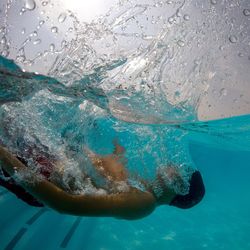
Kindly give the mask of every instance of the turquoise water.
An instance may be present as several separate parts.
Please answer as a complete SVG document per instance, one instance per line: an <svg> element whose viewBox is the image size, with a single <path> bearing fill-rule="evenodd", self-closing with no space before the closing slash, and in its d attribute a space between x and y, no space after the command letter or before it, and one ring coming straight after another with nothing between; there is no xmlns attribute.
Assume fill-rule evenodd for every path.
<svg viewBox="0 0 250 250"><path fill-rule="evenodd" d="M135 221L118 220L109 218L92 218L84 217L80 218L58 214L48 209L33 208L25 204L3 188L0 188L0 249L88 249L92 250L135 249L224 249L228 250L243 249L250 249L249 235L250 229L249 211L250 207L249 191L250 185L249 179L250 175L250 115L241 116L222 120L206 122L194 122L178 124L137 124L121 121L111 115L104 95L96 90L85 88L69 89L54 79L29 73L24 73L11 61L1 58L0 63L0 103L3 104L0 111L1 121L0 133L2 142L14 151L21 153L27 142L35 141L57 152L68 151L67 156L76 160L82 160L82 145L86 144L99 153L105 154L112 152L112 139L117 137L127 151L128 165L129 170L133 171L146 178L151 178L154 174L157 166L173 162L181 166L184 172L187 164L201 171L206 187L206 196L200 204L190 210L182 210L172 207L160 207L151 215L146 218ZM4 127L7 123L10 127L9 134L5 132ZM78 106L84 101L84 105Z"/></svg>

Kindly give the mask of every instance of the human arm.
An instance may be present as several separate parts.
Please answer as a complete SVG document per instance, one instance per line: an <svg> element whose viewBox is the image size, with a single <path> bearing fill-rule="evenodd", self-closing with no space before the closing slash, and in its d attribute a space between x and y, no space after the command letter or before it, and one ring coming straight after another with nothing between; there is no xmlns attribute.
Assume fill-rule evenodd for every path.
<svg viewBox="0 0 250 250"><path fill-rule="evenodd" d="M29 175L32 179L32 182L23 180L20 183L29 193L49 207L61 213L70 214L80 216L110 216L128 219L137 219L147 215L153 211L155 207L155 198L148 192L143 192L133 189L126 193L113 194L109 195L73 195L66 192L61 189L54 184L46 180L41 180L14 156L7 150L0 145L0 160L4 161L3 167L11 176L22 171L29 171Z"/></svg>

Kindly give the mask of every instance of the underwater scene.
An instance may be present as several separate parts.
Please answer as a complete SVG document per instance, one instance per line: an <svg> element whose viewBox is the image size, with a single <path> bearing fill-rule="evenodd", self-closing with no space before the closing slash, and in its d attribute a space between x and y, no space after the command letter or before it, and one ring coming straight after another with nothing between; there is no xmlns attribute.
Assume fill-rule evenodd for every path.
<svg viewBox="0 0 250 250"><path fill-rule="evenodd" d="M93 0L89 2L73 0L1 0L0 5L0 245L0 249L32 250L57 249L79 250L154 249L193 250L207 249L250 250L249 234L250 230L250 88L249 84L250 46L250 0L201 0Z"/></svg>

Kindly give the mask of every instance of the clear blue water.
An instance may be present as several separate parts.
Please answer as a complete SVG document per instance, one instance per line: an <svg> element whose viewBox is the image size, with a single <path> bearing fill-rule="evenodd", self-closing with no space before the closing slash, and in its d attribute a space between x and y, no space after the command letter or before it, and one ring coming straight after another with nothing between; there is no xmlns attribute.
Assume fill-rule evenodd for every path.
<svg viewBox="0 0 250 250"><path fill-rule="evenodd" d="M250 221L249 217L250 203L249 193L250 187L250 115L203 123L197 122L176 125L158 124L145 125L121 122L107 113L101 116L99 112L93 112L93 108L90 103L89 109L82 110L78 108L83 99L87 99L105 109L105 97L93 95L80 95L81 91L77 90L78 97L68 96L64 86L55 80L45 77L21 72L19 68L10 61L1 57L0 66L0 102L6 104L1 107L1 123L7 117L11 117L14 125L19 124L22 134L19 139L19 144L10 141L18 138L18 132L11 137L7 137L3 131L3 127L0 128L1 140L15 150L17 145L22 146L23 142L20 138L24 137L29 141L28 132L35 134L37 140L46 140L60 147L67 145L67 149L80 155L82 144L86 143L99 153L108 153L112 148L111 138L117 137L127 150L128 168L132 171L136 171L142 175L152 176L157 165L170 161L180 164L191 164L201 171L206 187L206 196L200 204L190 210L182 210L172 207L160 207L151 215L143 219L135 221L129 221L106 218L98 218L78 217L62 215L48 209L33 208L25 204L0 186L0 249L54 249L114 250L119 249L191 249L208 249L245 250L250 249L249 233L250 229ZM12 113L8 114L4 111L7 105ZM49 87L56 95L50 94ZM11 104L14 100L20 103ZM63 95L66 99L59 99Z"/></svg>

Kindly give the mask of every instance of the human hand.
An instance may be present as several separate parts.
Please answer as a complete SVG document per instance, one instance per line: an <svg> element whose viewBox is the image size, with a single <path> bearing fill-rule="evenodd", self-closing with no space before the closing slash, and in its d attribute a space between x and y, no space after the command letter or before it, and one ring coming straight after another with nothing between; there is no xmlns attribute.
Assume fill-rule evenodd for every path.
<svg viewBox="0 0 250 250"><path fill-rule="evenodd" d="M113 141L114 146L114 150L113 153L105 156L102 156L95 153L87 147L85 145L84 150L85 152L90 159L92 163L95 168L100 174L106 178L111 181L123 181L127 180L128 176L127 170L126 169L124 165L126 164L126 160L124 156L125 152L125 149L116 140Z"/></svg>

